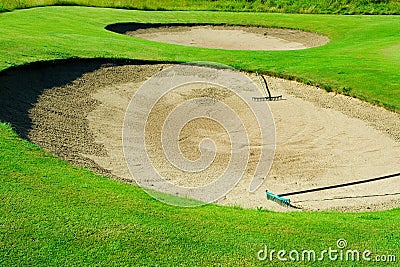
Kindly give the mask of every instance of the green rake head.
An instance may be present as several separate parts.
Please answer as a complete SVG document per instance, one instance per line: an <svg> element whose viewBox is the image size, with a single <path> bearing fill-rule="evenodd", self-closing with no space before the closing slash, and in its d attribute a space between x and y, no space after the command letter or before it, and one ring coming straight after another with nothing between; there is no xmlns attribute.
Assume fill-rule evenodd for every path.
<svg viewBox="0 0 400 267"><path fill-rule="evenodd" d="M266 195L268 200L271 200L283 206L289 207L290 205L291 207L290 200L291 199L281 197L270 192L266 191Z"/></svg>

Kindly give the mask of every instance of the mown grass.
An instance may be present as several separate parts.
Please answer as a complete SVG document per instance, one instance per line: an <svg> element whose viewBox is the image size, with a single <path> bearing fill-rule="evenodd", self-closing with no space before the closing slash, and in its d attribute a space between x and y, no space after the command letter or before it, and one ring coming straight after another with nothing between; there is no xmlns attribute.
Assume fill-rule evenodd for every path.
<svg viewBox="0 0 400 267"><path fill-rule="evenodd" d="M137 187L110 180L64 162L17 136L8 124L0 123L0 266L27 266L50 265L95 266L116 265L139 266L155 265L168 266L243 266L266 265L270 262L259 262L256 253L267 245L270 249L301 250L310 249L318 251L336 247L336 240L343 237L347 240L349 249L371 250L374 254L399 254L400 241L399 226L400 209L380 212L346 213L325 212L279 213L209 205L197 208L180 208L168 206L149 197ZM75 57L89 58L98 57L178 61L214 61L250 70L260 70L324 85L335 90L346 90L357 95L398 109L400 105L398 66L400 56L398 28L400 18L393 16L344 16L198 12L149 12L73 7L53 7L25 10L0 14L0 69L35 61ZM227 51L178 46L142 40L109 32L103 29L107 24L127 21L150 22L201 22L262 25L305 29L326 34L332 39L327 46L307 50L271 52ZM330 262L326 257L324 262L298 262L293 265L339 266L366 266L365 262ZM281 266L286 264L275 259L273 266Z"/></svg>
<svg viewBox="0 0 400 267"><path fill-rule="evenodd" d="M399 209L384 212L362 213L278 213L208 205L200 208L179 208L166 205L151 198L138 188L95 175L87 170L74 167L41 150L36 146L19 138L7 124L0 124L0 192L1 202L0 225L0 266L7 266L155 266L251 266L271 264L270 260L259 262L256 253L266 245L271 249L323 251L330 248L335 249L338 238L345 238L348 243L348 249L371 250L374 255L397 255L400 244L398 228ZM366 262L340 261L339 265L365 266ZM319 266L332 266L327 256L323 262L313 262ZM273 266L283 266L281 262L274 257ZM306 261L294 263L297 266L311 264Z"/></svg>
<svg viewBox="0 0 400 267"><path fill-rule="evenodd" d="M119 0L115 1L105 0L0 0L0 11L9 11L23 8L54 5L73 5L120 8L128 9L151 10L192 10L237 11L266 12L293 13L324 14L385 14L387 15L400 14L400 2L397 0L299 0L215 0L211 1L207 0L165 0L161 1L151 0Z"/></svg>
<svg viewBox="0 0 400 267"><path fill-rule="evenodd" d="M130 58L149 60L161 60L182 62L203 60L223 63L237 68L270 73L274 75L298 80L323 87L329 90L341 92L382 105L395 110L400 110L400 82L398 74L400 67L399 31L400 16L351 16L245 13L191 12L151 12L73 7L53 7L25 10L9 13L3 13L0 17L0 33L1 38L0 70L8 67L38 60L43 60L74 57L97 57ZM104 28L107 24L128 21L168 23L174 22L187 23L221 23L296 28L317 32L328 36L332 40L327 45L311 49L292 51L228 51L163 44L108 32Z"/></svg>

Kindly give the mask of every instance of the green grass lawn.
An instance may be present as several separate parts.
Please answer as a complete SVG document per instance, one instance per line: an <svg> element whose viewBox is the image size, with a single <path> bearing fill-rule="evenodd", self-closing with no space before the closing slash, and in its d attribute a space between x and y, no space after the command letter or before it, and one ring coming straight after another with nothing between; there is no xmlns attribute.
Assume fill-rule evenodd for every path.
<svg viewBox="0 0 400 267"><path fill-rule="evenodd" d="M398 30L400 26L400 16L354 16L242 13L192 12L151 12L90 8L68 7L52 7L23 10L0 15L0 47L2 52L0 56L0 70L12 66L34 61L73 57L109 57L175 61L179 62L200 60L220 62L240 69L259 70L283 77L295 78L304 82L321 86L330 90L339 91L398 110L400 109L400 81L398 73L400 66L400 35ZM228 51L179 46L148 41L108 32L104 28L107 24L126 21L167 23L171 22L247 24L280 27L299 28L327 35L332 41L324 46L305 50L289 51Z"/></svg>
<svg viewBox="0 0 400 267"><path fill-rule="evenodd" d="M280 213L215 206L211 205L195 208L179 208L166 205L153 199L138 188L95 175L85 169L77 168L46 153L36 146L19 138L8 125L0 124L0 195L1 199L0 228L0 266L28 266L47 265L60 266L113 265L142 266L149 265L176 266L180 264L187 266L239 266L266 265L269 261L258 262L257 252L267 246L271 249L282 250L314 250L335 249L337 240L342 237L347 240L349 249L370 250L376 255L395 255L400 245L400 235L398 227L400 209L382 212L360 213ZM343 266L348 265L365 266L365 262L343 262L337 264ZM327 256L323 262L315 262L316 266L332 266ZM282 265L275 257L274 266ZM304 264L297 262L297 266Z"/></svg>
<svg viewBox="0 0 400 267"><path fill-rule="evenodd" d="M180 208L168 206L151 198L138 188L96 175L83 168L73 167L17 136L9 125L0 122L0 266L23 265L77 265L130 265L134 266L153 265L220 266L265 265L270 262L258 262L257 252L266 246L278 250L322 250L336 247L336 239L346 238L349 249L371 250L374 254L396 254L399 258L400 236L399 227L400 209L380 212L346 213L325 212L279 213L209 205L197 208ZM91 58L99 57L124 58L181 62L188 61L214 61L249 70L258 70L323 86L327 89L342 91L400 111L400 84L398 70L400 66L400 18L396 16L350 16L246 13L188 12L152 12L72 7L50 7L22 10L0 14L0 70L30 62L74 57ZM297 28L326 34L332 40L328 45L307 50L291 51L228 51L177 46L138 39L109 32L104 29L107 24L126 21L138 22L225 23ZM295 263L299 265L333 266L327 258L323 263ZM365 262L340 262L336 265L349 265L366 266ZM274 265L285 265L276 259Z"/></svg>
<svg viewBox="0 0 400 267"><path fill-rule="evenodd" d="M51 5L73 5L120 8L130 9L151 10L204 10L227 11L244 11L294 13L333 14L400 14L400 2L397 0L299 0L199 0L164 0L160 1L154 0L119 0L115 1L103 0L11 0L2 0L0 3L0 12L23 8Z"/></svg>

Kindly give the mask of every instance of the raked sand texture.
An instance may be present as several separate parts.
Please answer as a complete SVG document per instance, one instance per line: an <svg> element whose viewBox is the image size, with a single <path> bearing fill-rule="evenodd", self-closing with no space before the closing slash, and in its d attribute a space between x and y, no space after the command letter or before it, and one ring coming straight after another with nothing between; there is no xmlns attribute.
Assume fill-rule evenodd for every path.
<svg viewBox="0 0 400 267"><path fill-rule="evenodd" d="M265 181L257 191L249 193L248 188L251 177L247 175L224 197L216 202L223 205L237 205L247 208L262 207L279 211L289 210L265 199L265 190L281 193L345 183L387 175L399 172L400 162L400 115L346 96L338 95L292 81L267 77L273 95L283 94L283 100L270 102L249 102L253 105L269 105L276 124L276 151L272 167ZM89 167L98 172L117 179L134 182L125 162L122 143L122 130L126 108L137 89L149 78L169 65L131 65L78 63L61 66L49 66L34 70L25 70L24 76L16 72L0 79L5 88L13 88L13 93L5 94L0 103L10 110L9 117L3 112L2 118L17 126L17 131L36 144L73 163ZM400 177L358 185L299 195L291 197L292 203L305 210L330 210L353 211L390 209L400 205ZM224 130L212 121L203 120L183 130L181 134L185 136L180 143L183 152L190 160L198 157L198 142L204 135L223 144ZM207 174L190 180L185 174L173 173L173 183L194 186L210 182L215 174L222 173L227 157L223 151L215 156L217 162ZM161 148L149 145L149 154L158 155L152 159L156 167L165 166ZM28 97L27 90L37 91L35 105L29 108L24 107ZM52 82L37 81L30 83L29 78L36 77L34 72L45 73L43 79L56 79ZM166 96L168 104L172 105L179 100L179 95ZM210 90L206 93L211 97L222 92ZM246 74L256 82L255 74ZM25 117L29 117L30 125L24 123ZM156 132L160 129L148 129L148 133ZM154 125L160 127L156 115ZM256 165L249 164L250 169ZM151 137L146 141L153 142Z"/></svg>

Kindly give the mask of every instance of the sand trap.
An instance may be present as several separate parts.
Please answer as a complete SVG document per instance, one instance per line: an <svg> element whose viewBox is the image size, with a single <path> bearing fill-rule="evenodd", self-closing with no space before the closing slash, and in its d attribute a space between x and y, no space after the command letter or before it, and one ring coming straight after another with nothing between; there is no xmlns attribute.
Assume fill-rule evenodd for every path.
<svg viewBox="0 0 400 267"><path fill-rule="evenodd" d="M191 26L155 25L153 26L146 24L115 24L108 26L109 30L148 40L167 43L208 48L215 48L229 50L296 50L309 48L323 45L329 42L329 38L314 33L297 30L273 28L252 27L238 26L211 26L213 25Z"/></svg>
<svg viewBox="0 0 400 267"><path fill-rule="evenodd" d="M276 155L270 172L263 185L255 193L248 193L251 169L233 190L217 203L224 205L237 205L248 208L262 207L279 211L287 209L265 199L265 190L281 193L355 181L400 172L400 115L345 96L331 94L317 88L268 76L270 87L274 94L283 94L285 100L266 103L253 102L254 105L270 105L275 120L277 135ZM127 181L133 181L126 166L122 149L122 128L125 111L132 96L144 81L168 65L128 65L99 61L84 61L12 70L0 76L0 103L4 108L0 113L0 120L11 122L20 135L63 158L77 164L89 167L100 173ZM389 209L400 206L400 177L365 184L290 197L293 203L305 210L331 210L352 211ZM204 120L188 126L184 131L181 144L182 150L188 158L196 159L199 137L206 135L223 143L224 131L212 122ZM206 174L190 181L186 176L175 173L171 178L173 182L188 185L196 185L207 182L209 178ZM154 156L155 165L168 174L159 147L150 147L149 153ZM219 163L207 174L220 173L226 160L223 152L217 156ZM172 107L179 99L179 95L167 96L165 103ZM219 92L202 88L209 97ZM158 116L154 116L154 132L158 131ZM196 92L189 88L185 89L185 96ZM152 143L151 135L147 140Z"/></svg>

